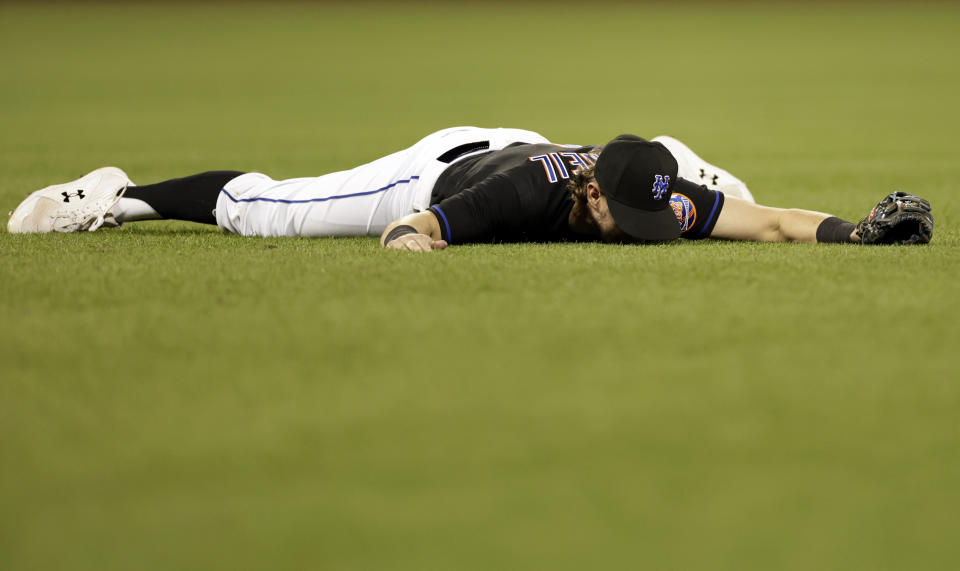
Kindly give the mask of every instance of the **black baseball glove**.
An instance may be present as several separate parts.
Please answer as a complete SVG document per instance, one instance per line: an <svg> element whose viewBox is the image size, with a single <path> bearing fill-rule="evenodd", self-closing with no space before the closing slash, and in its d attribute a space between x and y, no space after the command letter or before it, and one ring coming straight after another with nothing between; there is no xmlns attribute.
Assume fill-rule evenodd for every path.
<svg viewBox="0 0 960 571"><path fill-rule="evenodd" d="M900 245L925 244L930 242L934 226L930 203L926 200L917 196L898 191L887 196L857 225L856 230L861 239L862 244L895 244Z"/></svg>

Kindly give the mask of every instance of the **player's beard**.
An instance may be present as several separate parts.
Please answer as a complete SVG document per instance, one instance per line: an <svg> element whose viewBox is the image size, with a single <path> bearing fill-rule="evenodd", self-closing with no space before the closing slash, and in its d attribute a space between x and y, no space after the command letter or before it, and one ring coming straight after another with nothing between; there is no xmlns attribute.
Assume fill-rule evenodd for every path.
<svg viewBox="0 0 960 571"><path fill-rule="evenodd" d="M568 224L572 231L578 234L594 237L599 236L599 228L597 223L590 210L583 201L577 201L574 205L568 218Z"/></svg>

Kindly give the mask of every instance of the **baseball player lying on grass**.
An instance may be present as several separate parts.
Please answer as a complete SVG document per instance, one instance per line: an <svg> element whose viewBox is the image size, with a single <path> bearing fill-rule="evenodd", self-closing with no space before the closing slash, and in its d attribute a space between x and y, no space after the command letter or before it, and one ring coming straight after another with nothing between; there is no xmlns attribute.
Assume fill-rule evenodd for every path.
<svg viewBox="0 0 960 571"><path fill-rule="evenodd" d="M661 136L650 141L624 134L601 146L554 145L537 133L521 130L460 127L432 133L409 148L350 170L314 177L276 181L261 173L214 171L138 187L117 167L103 167L73 182L51 186L30 194L11 214L7 230L12 233L89 231L141 220L170 219L215 224L228 231L249 236L334 236L379 235L385 248L424 251L446 248L450 244L485 242L572 241L636 242L710 238L738 240L880 244L921 244L930 242L934 223L927 200L900 192L888 195L857 225L823 213L757 205L744 183L726 171L709 164L676 139Z"/></svg>

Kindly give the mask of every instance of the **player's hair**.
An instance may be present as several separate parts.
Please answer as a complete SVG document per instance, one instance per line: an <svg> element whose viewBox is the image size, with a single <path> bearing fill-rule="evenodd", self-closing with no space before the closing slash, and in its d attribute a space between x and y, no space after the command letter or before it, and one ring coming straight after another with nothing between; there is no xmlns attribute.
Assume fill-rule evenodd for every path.
<svg viewBox="0 0 960 571"><path fill-rule="evenodd" d="M595 168L592 164L591 166L582 168L573 172L567 185L567 189L576 204L583 204L586 200L588 182L595 182L595 178L594 174Z"/></svg>

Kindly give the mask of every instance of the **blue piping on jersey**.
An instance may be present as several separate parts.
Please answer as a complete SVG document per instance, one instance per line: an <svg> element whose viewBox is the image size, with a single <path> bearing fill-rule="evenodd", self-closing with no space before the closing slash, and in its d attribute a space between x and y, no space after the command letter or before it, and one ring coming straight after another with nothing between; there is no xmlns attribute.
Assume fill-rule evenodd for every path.
<svg viewBox="0 0 960 571"><path fill-rule="evenodd" d="M378 189L374 190L342 195L338 195L311 199L295 200L277 199L261 197L249 198L234 198L224 187L221 191L232 201L236 203L243 202L252 202L259 201L288 204L292 204L329 201L335 199L349 198L374 194L388 190L396 185L408 183L415 180L419 180L420 176L412 176L407 179L400 180Z"/></svg>
<svg viewBox="0 0 960 571"><path fill-rule="evenodd" d="M439 214L443 222L446 229L447 241L452 244L452 239L450 227L449 223L445 214L438 206L434 205L429 209L433 210Z"/></svg>
<svg viewBox="0 0 960 571"><path fill-rule="evenodd" d="M717 209L720 200L720 193L716 192L715 202L712 209L710 214L706 222L703 227L705 229L701 236L706 236L706 229L709 228Z"/></svg>

